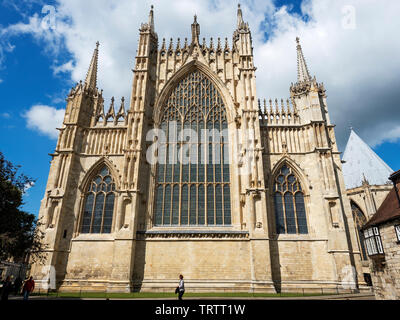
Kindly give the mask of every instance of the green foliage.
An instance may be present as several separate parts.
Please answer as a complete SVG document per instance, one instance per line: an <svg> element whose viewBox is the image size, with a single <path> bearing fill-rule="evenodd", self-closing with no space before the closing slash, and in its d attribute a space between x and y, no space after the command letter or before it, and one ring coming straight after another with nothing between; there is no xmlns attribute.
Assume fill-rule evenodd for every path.
<svg viewBox="0 0 400 320"><path fill-rule="evenodd" d="M23 203L23 195L26 189L34 185L34 180L25 175L18 172L20 166L14 166L11 162L6 160L0 151L0 260L8 260L12 259L16 262L21 262L30 252L34 261L43 257L40 252L43 248L41 242L43 235L41 231L37 228L40 224L34 215L25 212L19 209Z"/></svg>

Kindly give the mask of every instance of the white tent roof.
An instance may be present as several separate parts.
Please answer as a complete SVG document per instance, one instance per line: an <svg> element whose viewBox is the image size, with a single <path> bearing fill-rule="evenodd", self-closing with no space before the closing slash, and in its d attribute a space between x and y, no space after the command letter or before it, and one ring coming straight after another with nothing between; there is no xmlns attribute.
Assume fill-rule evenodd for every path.
<svg viewBox="0 0 400 320"><path fill-rule="evenodd" d="M383 185L390 182L388 178L394 171L368 146L352 129L342 160L346 162L342 165L345 185L347 189L350 189L361 186L364 178L368 181L370 185Z"/></svg>

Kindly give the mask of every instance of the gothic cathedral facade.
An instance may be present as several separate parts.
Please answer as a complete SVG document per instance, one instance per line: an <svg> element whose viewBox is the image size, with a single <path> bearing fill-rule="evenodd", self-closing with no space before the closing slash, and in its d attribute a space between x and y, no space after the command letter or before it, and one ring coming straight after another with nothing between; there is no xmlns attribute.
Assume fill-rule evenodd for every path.
<svg viewBox="0 0 400 320"><path fill-rule="evenodd" d="M359 289L365 288L352 211L345 189L340 156L335 139L334 125L330 123L324 86L310 76L301 47L297 38L298 69L297 82L290 87L290 99L260 102L257 97L251 33L239 5L237 25L230 48L228 41L208 44L199 41L200 27L195 16L192 26L191 41L159 46L151 9L148 22L141 26L129 108L112 100L105 113L102 92L97 89L97 69L99 48L97 44L85 81L77 84L68 95L65 116L51 164L47 187L39 214L45 234L46 262L32 265L32 273L40 287L45 287L52 274L58 289L66 291L80 290L125 292L136 291L173 291L179 275L183 273L188 291L280 292L304 288L313 290L341 288L352 279Z"/></svg>

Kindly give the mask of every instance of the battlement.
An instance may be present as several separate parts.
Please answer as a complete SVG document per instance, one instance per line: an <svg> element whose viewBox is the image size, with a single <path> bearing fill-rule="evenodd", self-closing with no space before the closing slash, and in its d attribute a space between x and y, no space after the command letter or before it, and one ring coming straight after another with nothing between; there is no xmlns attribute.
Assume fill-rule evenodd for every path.
<svg viewBox="0 0 400 320"><path fill-rule="evenodd" d="M217 43L218 44L214 45L214 40L211 36L208 46L204 37L201 45L200 43L200 50L204 56L224 53L225 56L231 53L231 51L235 51L235 46L231 49L228 42L228 38L225 38L224 44L223 46L221 38L217 38ZM190 44L188 42L188 38L185 38L183 45L181 43L181 39L177 38L176 44L175 46L172 37L169 42L168 49L167 47L165 38L163 38L161 47L159 51L161 56L170 55L174 55L178 56L185 53L189 53L190 48Z"/></svg>
<svg viewBox="0 0 400 320"><path fill-rule="evenodd" d="M283 99L281 99L279 107L278 99L273 100L269 98L269 104L264 98L262 106L260 99L258 100L259 110L259 117L261 125L277 125L300 124L300 119L295 102L291 99L292 100L286 99L286 106Z"/></svg>

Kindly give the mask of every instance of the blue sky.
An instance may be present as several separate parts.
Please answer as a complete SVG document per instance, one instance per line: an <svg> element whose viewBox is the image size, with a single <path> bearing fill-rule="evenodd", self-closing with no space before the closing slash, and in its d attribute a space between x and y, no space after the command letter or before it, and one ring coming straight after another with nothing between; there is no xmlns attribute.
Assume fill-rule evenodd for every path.
<svg viewBox="0 0 400 320"><path fill-rule="evenodd" d="M86 1L82 1L0 0L0 149L8 160L22 166L21 171L36 180L36 184L26 193L24 210L37 214L45 191L50 162L56 143L54 127L59 126L60 110L64 109L67 92L76 81L84 78L96 41L100 39L99 87L104 88L107 99L114 95L117 101L123 94L128 100L131 76L140 23L146 21L151 1ZM310 71L327 87L329 109L332 122L337 124L336 131L339 147L343 152L351 124L356 131L393 170L400 170L400 132L397 96L400 65L389 57L383 62L380 50L364 58L369 63L359 67L356 47L339 47L343 41L354 42L349 34L342 31L331 33L329 38L312 39L312 33L328 32L330 25L320 17L322 10L329 12L332 8L321 7L313 1L243 1L244 19L249 22L253 33L257 70L259 98L287 97L290 83L296 81L294 35L299 32ZM190 36L189 28L193 13L197 13L202 29L202 36L227 37L231 39L236 19L236 4L223 0L217 2L216 12L208 15L210 1L201 4L189 1L186 8L169 13L165 2L155 1L156 30L160 37ZM368 29L363 30L363 15L368 15L368 11L356 0L354 4L360 15L359 26L355 31L359 40L370 36L380 41L395 27L388 19L379 21L389 26L370 35ZM58 29L53 32L35 27L33 17L40 21L47 15L41 11L44 5L53 5L58 14ZM370 80L370 66L375 58L380 60L383 68L391 63L384 74L374 70L375 82ZM391 42L376 45L391 51L398 48L398 38L392 37ZM176 15L176 25L172 25L168 20L169 14ZM37 114L35 106L48 107ZM123 5L132 6L132 12L127 12ZM282 52L288 52L288 59L284 62ZM111 20L106 23L101 21L103 15ZM81 12L92 12L87 8L92 8L94 12L86 16ZM220 21L220 29L215 29L215 22ZM354 68L345 68L345 63L350 63ZM171 6L179 4L183 1L173 1ZM333 54L330 46L326 42L330 43L335 49ZM47 120L48 128L41 121ZM278 64L280 68L273 69Z"/></svg>

